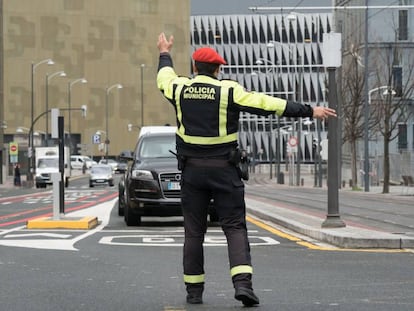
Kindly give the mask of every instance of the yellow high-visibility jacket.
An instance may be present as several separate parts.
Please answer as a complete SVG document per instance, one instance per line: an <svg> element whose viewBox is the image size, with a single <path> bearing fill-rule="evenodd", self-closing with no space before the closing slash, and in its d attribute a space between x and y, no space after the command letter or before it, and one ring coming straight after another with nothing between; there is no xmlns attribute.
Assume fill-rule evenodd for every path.
<svg viewBox="0 0 414 311"><path fill-rule="evenodd" d="M201 150L209 155L218 155L231 146L237 145L237 137L239 122L239 113L243 111L259 115L265 115L276 114L280 116L305 116L312 117L312 107L288 101L261 93L246 91L239 83L229 80L219 80L214 77L205 75L198 75L194 78L180 77L174 71L169 53L161 53L160 58L160 63L157 78L157 86L174 107L177 119L177 145L178 151L182 145L185 149Z"/></svg>

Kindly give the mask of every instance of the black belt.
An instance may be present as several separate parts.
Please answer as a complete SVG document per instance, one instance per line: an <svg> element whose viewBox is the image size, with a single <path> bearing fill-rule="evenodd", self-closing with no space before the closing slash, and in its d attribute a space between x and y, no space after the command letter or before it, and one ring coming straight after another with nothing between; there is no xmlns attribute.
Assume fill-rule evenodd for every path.
<svg viewBox="0 0 414 311"><path fill-rule="evenodd" d="M219 168L231 166L231 164L227 159L211 158L188 158L186 161L186 165L190 166L199 167L215 167Z"/></svg>

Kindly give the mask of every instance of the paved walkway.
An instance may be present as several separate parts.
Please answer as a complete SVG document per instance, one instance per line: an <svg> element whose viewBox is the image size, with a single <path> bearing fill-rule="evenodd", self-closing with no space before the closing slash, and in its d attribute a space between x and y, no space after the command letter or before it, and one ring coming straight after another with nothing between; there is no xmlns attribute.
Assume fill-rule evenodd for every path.
<svg viewBox="0 0 414 311"><path fill-rule="evenodd" d="M360 209L368 207L371 209L373 204L370 200L370 196L377 201L380 195L386 197L388 202L390 201L398 207L398 200L403 200L405 209L399 209L403 216L394 218L393 221L402 221L413 224L413 229L410 233L398 234L392 233L386 226L385 221L383 228L379 222L375 227L370 226L368 230L364 223L364 219L357 219L352 221L352 225L347 225L342 228L322 228L322 224L326 219L326 214L316 214L314 209L302 202L299 207L292 204L280 204L278 201L262 200L254 196L246 195L246 202L248 213L270 221L291 230L320 241L335 245L342 248L389 248L393 249L410 248L414 248L414 187L391 186L389 194L382 194L382 187L370 187L370 192L358 191L352 191L350 187L338 190L347 194L351 199L353 204ZM291 191L292 195L296 192L300 191L302 187L277 184L275 179L270 179L270 176L265 174L252 174L249 183L257 183L272 187L286 191ZM313 188L313 180L310 175L303 185L310 191L321 193L321 188ZM379 211L377 217L382 217ZM384 213L384 217L389 217L389 215Z"/></svg>

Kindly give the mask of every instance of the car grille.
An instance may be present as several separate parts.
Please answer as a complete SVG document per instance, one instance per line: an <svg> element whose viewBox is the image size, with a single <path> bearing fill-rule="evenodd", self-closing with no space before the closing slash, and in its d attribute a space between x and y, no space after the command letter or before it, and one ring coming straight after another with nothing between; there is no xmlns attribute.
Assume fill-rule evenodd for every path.
<svg viewBox="0 0 414 311"><path fill-rule="evenodd" d="M162 191L165 198L180 198L181 196L181 191L179 190L169 190L168 188L168 184L172 182L175 183L179 183L181 179L181 173L179 172L176 172L172 173L164 173L159 175L159 178L161 186Z"/></svg>
<svg viewBox="0 0 414 311"><path fill-rule="evenodd" d="M50 173L42 173L40 174L42 178L43 179L50 179Z"/></svg>

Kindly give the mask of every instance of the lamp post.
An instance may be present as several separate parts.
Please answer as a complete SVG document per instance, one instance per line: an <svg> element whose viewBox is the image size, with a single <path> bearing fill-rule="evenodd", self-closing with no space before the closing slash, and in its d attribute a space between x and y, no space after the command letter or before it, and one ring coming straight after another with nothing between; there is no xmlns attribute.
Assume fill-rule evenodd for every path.
<svg viewBox="0 0 414 311"><path fill-rule="evenodd" d="M281 155L279 150L281 145L280 142L281 138L280 131L280 118L278 115L277 120L277 140L278 144L277 153L276 159L277 157L277 166L276 175L277 183L280 184L282 183L282 179L280 167ZM272 48L274 49L277 45L281 47L281 49L287 49L289 54L289 60L288 69L289 71L292 54L292 47L288 45L286 45L278 41L270 40L267 44L267 48ZM280 86L279 83L281 79L280 80L280 75L282 71L282 62L279 62L278 71L278 90L280 90ZM288 94L291 92L286 92L285 94L287 100ZM283 59L283 55L281 58Z"/></svg>
<svg viewBox="0 0 414 311"><path fill-rule="evenodd" d="M108 156L109 142L110 144L109 135L108 123L109 117L109 108L108 110L109 102L109 94L111 90L115 88L120 89L124 88L123 87L121 84L117 83L118 84L115 84L106 88L106 100L105 104L106 116L106 130L105 149L105 157L107 160Z"/></svg>
<svg viewBox="0 0 414 311"><path fill-rule="evenodd" d="M48 145L48 141L49 125L49 117L48 112L49 110L48 97L49 99L48 88L50 80L57 76L62 77L66 77L66 73L63 71L57 71L57 72L50 74L46 74L46 86L45 97L46 97L45 101L46 121L46 130L45 128L46 135L45 140L46 138L46 145Z"/></svg>
<svg viewBox="0 0 414 311"><path fill-rule="evenodd" d="M271 150L272 142L271 144L272 139L273 119L272 115L269 115L269 131L268 142L269 148L268 152L269 156L268 158L269 162L269 178L272 179L272 170L273 172L272 164L273 166L271 155ZM274 77L274 70L275 64L269 60L264 58L259 58L255 63L258 65L268 64L271 66L271 70L267 72L272 72ZM273 82L272 85L270 92L267 94L274 95L275 93L273 90ZM276 179L278 177L277 176L278 172L276 175ZM254 74L253 72L252 75ZM279 148L274 148L277 149Z"/></svg>
<svg viewBox="0 0 414 311"><path fill-rule="evenodd" d="M33 124L34 120L34 107L35 103L34 80L35 71L38 66L42 64L54 65L54 64L53 60L49 58L50 59L45 59L37 63L32 62L31 65L31 124ZM32 168L31 163L32 163L31 159L33 156L33 133L31 133L29 137L28 146L28 164L27 181L32 181L33 179Z"/></svg>
<svg viewBox="0 0 414 311"><path fill-rule="evenodd" d="M69 116L69 126L68 130L69 146L69 154L71 157L72 153L72 149L71 126L71 108L72 104L71 99L71 93L73 85L80 82L80 83L84 84L88 82L87 81L85 78L81 78L68 82L68 106L69 112L68 110ZM70 174L71 176L71 172L72 168L70 164L69 168Z"/></svg>
<svg viewBox="0 0 414 311"><path fill-rule="evenodd" d="M141 78L141 127L145 126L144 125L144 72L145 64L141 64L140 66Z"/></svg>
<svg viewBox="0 0 414 311"><path fill-rule="evenodd" d="M68 82L68 99L69 117L69 125L68 130L69 140L69 144L70 156L72 153L72 148L71 129L71 109L72 103L71 94L73 85L77 84L75 83L80 83L84 84L88 82L87 81L85 78L81 78Z"/></svg>

